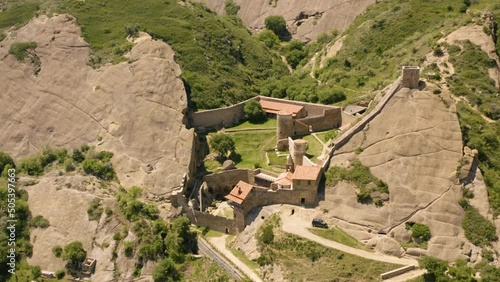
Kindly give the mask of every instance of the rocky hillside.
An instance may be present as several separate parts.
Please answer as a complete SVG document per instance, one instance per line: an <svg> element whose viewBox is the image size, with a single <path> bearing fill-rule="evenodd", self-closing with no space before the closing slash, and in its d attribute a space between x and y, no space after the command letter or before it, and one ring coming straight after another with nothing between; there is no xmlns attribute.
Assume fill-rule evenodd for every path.
<svg viewBox="0 0 500 282"><path fill-rule="evenodd" d="M462 194L460 187L455 185L454 179L458 163L462 155L462 142L460 129L454 106L450 106L449 102L427 91L402 89L392 98L381 113L334 155L331 166L347 166L354 157L370 168L371 174L387 183L389 190L389 202L381 207L359 203L356 198L355 187L343 182L334 187L327 187L326 200L319 205L328 210L332 217L371 229L373 233L382 232L387 233L401 241L407 236L404 222L409 221L424 223L430 227L433 236L427 249L427 254L451 261L462 257L458 251L464 240L461 224L463 211L458 202Z"/></svg>
<svg viewBox="0 0 500 282"><path fill-rule="evenodd" d="M273 15L280 15L284 17L288 27L294 38L306 41L315 40L320 34L329 33L334 29L341 31L345 30L354 20L357 16L365 11L368 6L377 2L373 0L353 0L349 1L339 0L316 0L312 1L298 0L289 1L267 0L235 0L234 3L237 4L240 8L237 14L248 28L253 31L259 31L265 29L264 21L266 17ZM226 13L225 8L226 4L226 0L197 0L219 14Z"/></svg>
<svg viewBox="0 0 500 282"><path fill-rule="evenodd" d="M145 36L137 40L128 57L129 61L114 65L108 65L95 69L89 66L90 47L81 37L80 28L73 17L64 15L49 18L42 16L34 19L1 42L0 47L0 84L5 87L0 99L0 104L5 105L0 115L3 121L0 127L0 148L18 159L35 152L44 146L76 148L85 143L114 152L113 164L122 185L126 187L138 185L155 194L166 194L179 186L192 161L193 131L185 128L183 121L187 106L187 99L183 83L179 78L181 72L179 67L174 61L174 53L168 45ZM27 51L25 59L20 60L8 52L16 43L35 42L36 48Z"/></svg>

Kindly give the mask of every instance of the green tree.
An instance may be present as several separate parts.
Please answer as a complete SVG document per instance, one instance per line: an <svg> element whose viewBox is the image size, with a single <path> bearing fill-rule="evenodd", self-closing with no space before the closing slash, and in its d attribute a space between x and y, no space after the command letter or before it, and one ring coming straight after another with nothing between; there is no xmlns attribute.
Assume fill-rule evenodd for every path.
<svg viewBox="0 0 500 282"><path fill-rule="evenodd" d="M85 260L86 256L86 252L83 248L82 243L78 241L74 241L66 245L63 250L62 257L63 260L68 260L67 268L69 269L76 270L78 269L80 263L81 263Z"/></svg>
<svg viewBox="0 0 500 282"><path fill-rule="evenodd" d="M8 166L10 166L10 168L15 167L14 161L13 160L11 156L4 152L0 151L0 173L2 173L3 172L5 167Z"/></svg>
<svg viewBox="0 0 500 282"><path fill-rule="evenodd" d="M272 49L273 48L279 46L280 42L279 38L278 37L273 31L269 30L264 30L257 35L257 39L265 44L267 47Z"/></svg>
<svg viewBox="0 0 500 282"><path fill-rule="evenodd" d="M226 0L225 5L225 9L226 15L235 16L236 16L240 8L240 6L233 2L235 1L232 0Z"/></svg>
<svg viewBox="0 0 500 282"><path fill-rule="evenodd" d="M155 282L165 282L176 281L180 280L180 274L176 267L174 263L171 259L163 259L158 263L153 272L153 278Z"/></svg>
<svg viewBox="0 0 500 282"><path fill-rule="evenodd" d="M235 141L229 135L225 134L218 133L211 136L209 143L210 143L210 147L222 157L226 157L229 151L229 153L231 153L235 151Z"/></svg>
<svg viewBox="0 0 500 282"><path fill-rule="evenodd" d="M273 31L281 40L285 39L289 32L288 31L286 27L286 23L283 17L284 16L279 16L275 15L277 16L268 16L265 20L265 25L266 29Z"/></svg>
<svg viewBox="0 0 500 282"><path fill-rule="evenodd" d="M81 151L77 149L75 149L72 154L72 159L78 163L81 163L85 158L85 157Z"/></svg>
<svg viewBox="0 0 500 282"><path fill-rule="evenodd" d="M266 116L266 114L262 108L261 104L257 101L255 100L251 100L245 104L244 107L244 113L246 118L251 122L257 122L265 120Z"/></svg>

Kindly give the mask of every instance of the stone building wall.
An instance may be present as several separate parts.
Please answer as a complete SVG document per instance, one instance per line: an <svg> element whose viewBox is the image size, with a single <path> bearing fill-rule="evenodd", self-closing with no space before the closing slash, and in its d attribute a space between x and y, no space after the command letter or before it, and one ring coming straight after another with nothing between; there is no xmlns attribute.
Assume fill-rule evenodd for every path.
<svg viewBox="0 0 500 282"><path fill-rule="evenodd" d="M309 115L308 117L300 119L298 121L309 126L311 126L313 131L322 131L340 127L342 124L342 119L341 108L337 108L335 109L325 109L321 115L317 116L313 116Z"/></svg>
<svg viewBox="0 0 500 282"><path fill-rule="evenodd" d="M403 66L402 71L402 87L404 88L408 88L413 89L418 88L419 80L419 71L420 71L419 67L409 66Z"/></svg>
<svg viewBox="0 0 500 282"><path fill-rule="evenodd" d="M206 182L210 193L214 195L219 194L225 195L229 193L240 180L249 183L254 183L254 173L252 170L242 169L234 169L222 172L206 175L203 180Z"/></svg>

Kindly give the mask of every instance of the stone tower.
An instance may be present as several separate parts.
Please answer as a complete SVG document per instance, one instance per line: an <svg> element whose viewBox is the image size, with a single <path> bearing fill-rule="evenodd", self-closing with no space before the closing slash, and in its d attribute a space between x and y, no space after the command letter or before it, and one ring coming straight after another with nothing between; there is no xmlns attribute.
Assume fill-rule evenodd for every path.
<svg viewBox="0 0 500 282"><path fill-rule="evenodd" d="M294 123L293 119L292 114L284 112L279 112L277 115L277 146L278 150L286 150L287 146L288 146L288 142L287 138L291 136L293 136L293 123Z"/></svg>
<svg viewBox="0 0 500 282"><path fill-rule="evenodd" d="M307 147L307 141L306 141L302 139L297 139L296 141L295 139L291 145L294 148L290 148L290 154L291 154L294 166L294 170L298 165L303 165L303 159L306 153Z"/></svg>
<svg viewBox="0 0 500 282"><path fill-rule="evenodd" d="M405 88L415 89L418 88L419 82L419 72L420 70L418 66L403 66L402 71L402 87Z"/></svg>

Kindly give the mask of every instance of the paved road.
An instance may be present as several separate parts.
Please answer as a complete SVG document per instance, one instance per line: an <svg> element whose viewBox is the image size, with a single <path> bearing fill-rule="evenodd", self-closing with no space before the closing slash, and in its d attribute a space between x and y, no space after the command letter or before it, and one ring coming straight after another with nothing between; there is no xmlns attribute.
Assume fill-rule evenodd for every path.
<svg viewBox="0 0 500 282"><path fill-rule="evenodd" d="M283 222L282 227L283 231L314 241L327 247L333 248L341 251L365 258L373 260L404 265L413 265L418 266L418 262L416 260L408 258L400 258L379 253L373 253L347 246L340 243L323 238L312 233L307 229L311 226L309 221L304 220L300 218L300 213L295 213L294 215L282 214L281 217Z"/></svg>
<svg viewBox="0 0 500 282"><path fill-rule="evenodd" d="M226 257L244 273L253 281L258 282L263 282L259 276L250 268L244 263L242 262L235 256L226 248L226 239L227 235L223 235L225 236L217 237L213 237L209 239L210 243L212 243L219 252L220 252Z"/></svg>
<svg viewBox="0 0 500 282"><path fill-rule="evenodd" d="M245 278L245 276L225 258L219 253L213 249L213 247L204 239L200 237L198 237L198 245L199 251L208 256L221 267L232 277L238 281L244 278Z"/></svg>

